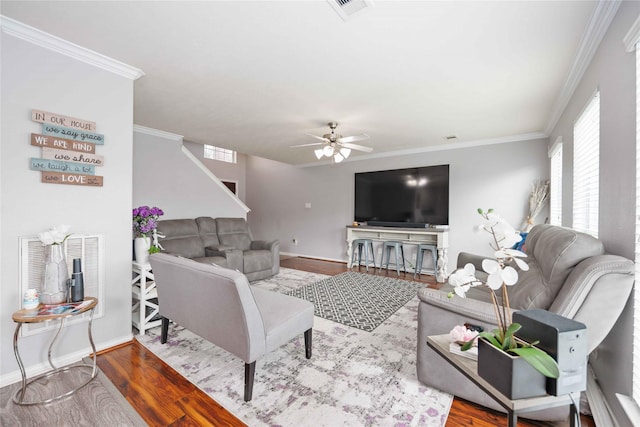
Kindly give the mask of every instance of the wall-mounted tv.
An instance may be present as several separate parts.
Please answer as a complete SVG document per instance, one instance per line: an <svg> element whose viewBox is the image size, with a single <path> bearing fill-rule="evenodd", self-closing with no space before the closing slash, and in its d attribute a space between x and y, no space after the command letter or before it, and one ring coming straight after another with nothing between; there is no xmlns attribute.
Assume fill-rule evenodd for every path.
<svg viewBox="0 0 640 427"><path fill-rule="evenodd" d="M367 222L370 226L424 227L428 225L448 225L449 219L449 165L432 166L359 173L355 173L355 212L354 219L358 222Z"/></svg>

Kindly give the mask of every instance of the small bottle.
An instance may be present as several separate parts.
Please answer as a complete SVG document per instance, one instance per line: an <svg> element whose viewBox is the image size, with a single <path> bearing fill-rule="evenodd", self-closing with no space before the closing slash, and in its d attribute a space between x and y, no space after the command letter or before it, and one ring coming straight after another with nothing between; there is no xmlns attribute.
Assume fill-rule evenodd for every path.
<svg viewBox="0 0 640 427"><path fill-rule="evenodd" d="M71 297L71 302L79 302L84 300L84 286L83 275L81 267L81 258L77 258L73 260L72 286L70 287Z"/></svg>

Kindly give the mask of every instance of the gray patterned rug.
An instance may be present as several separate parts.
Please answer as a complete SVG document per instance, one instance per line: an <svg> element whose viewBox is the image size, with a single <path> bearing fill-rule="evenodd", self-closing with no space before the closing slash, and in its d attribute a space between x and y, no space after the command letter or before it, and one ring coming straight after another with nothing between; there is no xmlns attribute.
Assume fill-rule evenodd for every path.
<svg viewBox="0 0 640 427"><path fill-rule="evenodd" d="M150 329L146 335L135 337L138 341L251 427L295 426L300 427L361 427L415 426L444 427L452 400L452 395L422 385L416 378L416 362L418 297L414 296L374 330L370 332L348 327L320 317L314 318L313 337L313 357L307 361L304 355L304 341L301 336L260 358L257 363L255 383L252 402L244 402L242 396L243 390L244 366L241 360L179 326L171 324L167 344L160 344L159 327ZM288 269L281 269L280 275L251 285L284 293L327 278L327 276Z"/></svg>
<svg viewBox="0 0 640 427"><path fill-rule="evenodd" d="M315 310L315 315L348 326L371 332L411 299L416 296L418 290L426 284L397 279L354 272L347 272L286 292L287 294L313 302Z"/></svg>

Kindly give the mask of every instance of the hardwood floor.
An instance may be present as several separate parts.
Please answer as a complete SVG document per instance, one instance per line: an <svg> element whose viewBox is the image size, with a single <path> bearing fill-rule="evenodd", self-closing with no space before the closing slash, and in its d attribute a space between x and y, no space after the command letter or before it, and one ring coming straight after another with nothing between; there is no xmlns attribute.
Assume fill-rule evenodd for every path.
<svg viewBox="0 0 640 427"><path fill-rule="evenodd" d="M145 348L134 340L130 343L103 351L98 358L98 365L147 423L153 426L242 426L246 425ZM455 397L446 426L450 427L473 426L482 427L506 425L506 415L479 406ZM335 275L348 270L344 263L297 257L283 257L280 262L282 267L330 275ZM552 424L519 419L518 427L544 427ZM427 284L431 287L439 287L432 276L421 275L419 281ZM582 415L582 425L586 427L595 427L593 419ZM401 278L413 281L413 276L409 274L405 276L401 273ZM396 277L396 273L384 271L380 274ZM364 266L360 271L365 272Z"/></svg>

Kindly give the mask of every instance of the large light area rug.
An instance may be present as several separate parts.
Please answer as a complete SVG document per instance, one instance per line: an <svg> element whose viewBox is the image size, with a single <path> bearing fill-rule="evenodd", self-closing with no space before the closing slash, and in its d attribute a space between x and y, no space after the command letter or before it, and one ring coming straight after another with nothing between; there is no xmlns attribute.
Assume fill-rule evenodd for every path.
<svg viewBox="0 0 640 427"><path fill-rule="evenodd" d="M302 336L257 360L252 402L243 402L244 363L236 357L179 326L171 324L167 344L160 344L160 328L153 328L145 335L137 338L142 344L222 405L250 426L444 426L453 399L451 395L425 386L418 381L416 375L416 337L418 300L415 296L370 333L316 316L314 321L313 344L313 357L308 361L304 355L304 340ZM282 268L280 274L264 281L254 282L253 286L285 293L329 277L318 274Z"/></svg>

